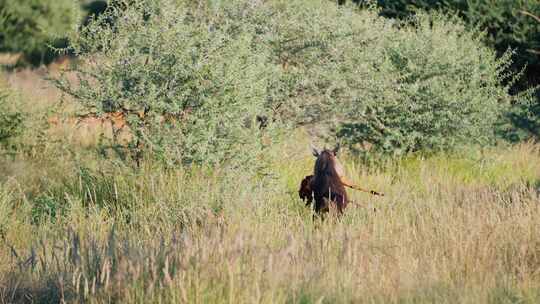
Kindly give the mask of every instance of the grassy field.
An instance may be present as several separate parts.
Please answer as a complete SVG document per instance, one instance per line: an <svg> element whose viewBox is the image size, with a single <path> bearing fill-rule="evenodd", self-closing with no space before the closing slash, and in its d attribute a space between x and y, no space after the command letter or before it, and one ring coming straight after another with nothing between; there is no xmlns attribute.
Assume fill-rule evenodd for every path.
<svg viewBox="0 0 540 304"><path fill-rule="evenodd" d="M271 174L255 178L217 168L178 168L170 170L148 161L137 171L113 161L100 159L92 149L97 139L96 128L68 123L51 123L50 117L69 117L74 107L67 101L60 106L55 102L61 97L35 74L8 74L1 83L15 90L17 103L31 116L22 139L29 146L23 154L0 157L0 303L25 302L54 303L62 302L183 303L538 303L540 299L540 146L531 143L485 149L472 149L449 155L416 156L367 167L346 154L342 158L349 177L362 186L385 192L382 198L349 191L355 202L340 219L332 218L324 222L313 222L311 210L303 206L297 195L299 181L312 170L313 160L309 151L309 138L302 129L268 152L273 160Z"/></svg>

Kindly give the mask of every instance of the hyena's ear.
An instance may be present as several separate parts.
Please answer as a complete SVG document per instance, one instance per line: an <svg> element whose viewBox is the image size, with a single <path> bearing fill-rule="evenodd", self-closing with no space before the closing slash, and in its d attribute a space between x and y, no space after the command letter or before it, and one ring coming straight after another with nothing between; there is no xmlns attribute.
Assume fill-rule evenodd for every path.
<svg viewBox="0 0 540 304"><path fill-rule="evenodd" d="M320 151L312 144L311 145L310 144L313 156L318 157L320 155Z"/></svg>

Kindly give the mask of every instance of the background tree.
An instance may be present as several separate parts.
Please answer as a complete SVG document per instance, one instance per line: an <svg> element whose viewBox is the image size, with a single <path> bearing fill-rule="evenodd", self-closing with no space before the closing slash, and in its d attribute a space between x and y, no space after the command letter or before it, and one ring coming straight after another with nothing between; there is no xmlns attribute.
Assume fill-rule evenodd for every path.
<svg viewBox="0 0 540 304"><path fill-rule="evenodd" d="M417 151L451 149L459 145L492 143L495 139L495 130L512 98L508 94L508 87L502 84L509 64L508 56L497 60L493 51L481 43L482 36L455 18L421 15L398 28L391 20L377 16L377 11L342 9L327 1L258 2L232 1L227 3L135 0L127 8L114 5L78 33L71 45L84 64L78 67L80 81L77 85L61 80L58 85L93 113L122 113L133 136L126 154L137 161L142 154L160 157L170 163L212 163L257 160L267 142L289 125L306 124L322 129L321 136L338 137L352 147L366 142L374 147L373 152L394 155ZM270 125L261 130L256 118L263 116Z"/></svg>
<svg viewBox="0 0 540 304"><path fill-rule="evenodd" d="M23 114L16 109L16 105L13 104L8 91L0 88L0 147L5 149L10 150L12 144L11 140L22 132L23 122Z"/></svg>
<svg viewBox="0 0 540 304"><path fill-rule="evenodd" d="M223 4L197 6L193 8L190 1L152 1L136 0L126 7L121 3L111 6L95 20L91 20L70 42L74 52L84 62L77 68L81 77L80 85L73 85L64 80L59 82L60 88L71 94L89 110L98 114L116 112L123 116L133 136L129 142L126 157L139 161L143 155L161 158L170 164L187 163L212 163L236 160L240 161L255 160L258 152L263 145L261 136L274 130L270 124L262 131L256 122L256 116L270 116L267 105L267 93L278 69L268 58L269 53L263 40L265 36L258 33L263 27L267 12L259 6L240 1Z"/></svg>
<svg viewBox="0 0 540 304"><path fill-rule="evenodd" d="M374 3L381 9L380 14L386 17L402 19L410 17L420 10L440 10L456 14L464 19L471 27L487 32L484 41L496 49L499 56L503 56L509 49L513 49L512 62L512 69L514 73L524 72L520 80L513 83L512 90L514 94L540 84L540 57L537 51L540 47L540 24L521 12L526 11L536 16L540 14L540 2L536 0L506 0L498 1L476 0L445 0L441 1L423 0L379 0L375 1L363 0L354 0L353 2L364 7ZM514 126L512 129L507 129L504 135L507 139L518 141L533 137L540 138L540 94L538 93L535 101L515 104L508 115Z"/></svg>
<svg viewBox="0 0 540 304"><path fill-rule="evenodd" d="M18 52L22 53L27 61L33 64L48 63L58 54L50 46L60 48L66 46L66 35L77 26L77 19L79 7L79 2L68 0L0 0L0 52Z"/></svg>

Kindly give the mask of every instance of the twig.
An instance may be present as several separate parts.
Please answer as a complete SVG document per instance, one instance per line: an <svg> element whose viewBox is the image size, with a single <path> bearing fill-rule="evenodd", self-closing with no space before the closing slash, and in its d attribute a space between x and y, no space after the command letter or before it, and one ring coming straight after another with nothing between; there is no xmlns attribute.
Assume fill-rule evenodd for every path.
<svg viewBox="0 0 540 304"><path fill-rule="evenodd" d="M529 12L524 10L520 10L519 12L524 15L525 15L529 16L533 18L538 22L540 23L540 17L533 14Z"/></svg>

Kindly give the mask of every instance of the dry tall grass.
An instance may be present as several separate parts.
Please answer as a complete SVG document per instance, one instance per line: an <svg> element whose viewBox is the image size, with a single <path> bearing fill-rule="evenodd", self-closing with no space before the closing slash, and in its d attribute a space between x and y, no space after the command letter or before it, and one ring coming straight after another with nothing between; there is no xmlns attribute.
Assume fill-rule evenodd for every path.
<svg viewBox="0 0 540 304"><path fill-rule="evenodd" d="M274 177L248 178L241 173L201 168L167 170L149 162L137 171L86 154L61 141L47 143L46 149L11 159L0 159L1 166L7 173L0 178L0 303L37 302L43 303L78 302L253 303L536 303L540 301L540 159L539 146L530 144L422 158L413 157L371 168L363 166L349 157L344 159L349 176L359 184L380 190L387 195L381 198L349 191L355 203L341 219L332 218L322 223L312 221L311 213L297 197L298 182L313 169L307 141L298 136L273 150Z"/></svg>

